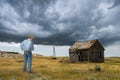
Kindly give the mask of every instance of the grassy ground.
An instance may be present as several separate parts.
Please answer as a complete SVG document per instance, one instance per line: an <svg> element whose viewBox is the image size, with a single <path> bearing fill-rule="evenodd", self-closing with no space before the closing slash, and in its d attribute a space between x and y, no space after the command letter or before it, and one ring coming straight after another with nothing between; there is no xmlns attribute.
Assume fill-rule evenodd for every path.
<svg viewBox="0 0 120 80"><path fill-rule="evenodd" d="M63 63L59 62L62 58L62 57L57 58L57 60L54 60L49 57L42 57L38 56L40 57L33 57L32 74L28 74L27 72L23 72L22 69L23 61L23 57L11 59L6 59L0 58L0 80L120 80L120 58L107 58L105 59L105 63L90 63L86 62L78 63L71 63L65 62ZM101 67L101 71L95 71L95 69L94 69L96 64L100 66Z"/></svg>

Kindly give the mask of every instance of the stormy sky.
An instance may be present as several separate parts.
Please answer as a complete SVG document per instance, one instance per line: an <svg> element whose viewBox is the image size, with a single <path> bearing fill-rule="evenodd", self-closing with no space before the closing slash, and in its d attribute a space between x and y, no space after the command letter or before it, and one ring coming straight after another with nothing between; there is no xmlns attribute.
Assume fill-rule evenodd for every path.
<svg viewBox="0 0 120 80"><path fill-rule="evenodd" d="M35 37L34 43L37 44L41 44L50 45L54 44L59 45L70 45L74 43L76 41L81 41L94 39L98 39L102 42L104 46L108 46L120 40L120 34L119 36L120 30L120 0L0 0L0 41L3 42L20 42L28 36L28 34L33 34Z"/></svg>
<svg viewBox="0 0 120 80"><path fill-rule="evenodd" d="M18 43L18 44L26 38L29 34L33 34L35 36L34 43L38 45L66 45L70 46L71 45L76 41L83 41L95 39L99 39L100 41L104 46L104 47L116 49L115 45L119 46L120 42L120 0L0 0L0 44L4 44L4 42L10 43L13 42Z"/></svg>

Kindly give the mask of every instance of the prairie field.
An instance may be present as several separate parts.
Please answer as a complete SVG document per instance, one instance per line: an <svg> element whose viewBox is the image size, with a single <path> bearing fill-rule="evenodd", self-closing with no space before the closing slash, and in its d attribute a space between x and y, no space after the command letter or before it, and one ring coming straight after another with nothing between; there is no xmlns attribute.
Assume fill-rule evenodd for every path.
<svg viewBox="0 0 120 80"><path fill-rule="evenodd" d="M30 74L28 74L27 70L26 72L22 71L23 61L23 56L22 56L18 58L0 58L0 80L120 80L120 58L110 57L112 58L105 58L105 62L103 63L91 63L87 62L71 63L66 60L69 58L65 57L57 57L57 59L51 59L51 57L37 56L33 56L32 67L32 73ZM95 67L97 65L99 66L101 70L96 72Z"/></svg>

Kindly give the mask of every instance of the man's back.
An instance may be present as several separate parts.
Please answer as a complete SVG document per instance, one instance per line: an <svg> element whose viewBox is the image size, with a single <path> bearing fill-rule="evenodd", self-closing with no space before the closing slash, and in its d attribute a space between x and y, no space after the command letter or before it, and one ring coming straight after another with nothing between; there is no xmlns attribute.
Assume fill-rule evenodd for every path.
<svg viewBox="0 0 120 80"><path fill-rule="evenodd" d="M24 51L29 51L34 50L33 44L31 40L29 39L24 40L21 44L21 49Z"/></svg>

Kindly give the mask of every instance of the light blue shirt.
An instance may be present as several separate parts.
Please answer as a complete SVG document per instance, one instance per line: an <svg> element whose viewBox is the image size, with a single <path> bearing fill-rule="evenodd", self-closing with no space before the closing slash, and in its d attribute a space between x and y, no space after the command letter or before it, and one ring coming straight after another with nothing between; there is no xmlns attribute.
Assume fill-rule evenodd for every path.
<svg viewBox="0 0 120 80"><path fill-rule="evenodd" d="M29 39L27 39L23 41L20 46L23 51L29 51L34 50L33 42Z"/></svg>

